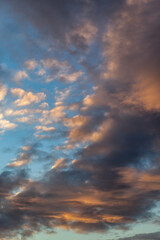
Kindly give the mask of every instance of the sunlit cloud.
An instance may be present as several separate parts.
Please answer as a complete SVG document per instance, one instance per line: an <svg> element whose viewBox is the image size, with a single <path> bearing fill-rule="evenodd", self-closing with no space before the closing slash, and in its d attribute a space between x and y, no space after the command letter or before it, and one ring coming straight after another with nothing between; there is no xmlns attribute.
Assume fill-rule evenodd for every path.
<svg viewBox="0 0 160 240"><path fill-rule="evenodd" d="M20 98L16 100L15 103L18 106L24 106L29 105L33 103L35 103L35 104L40 102L44 100L45 100L46 96L44 93L35 93L35 94L31 92L27 92L22 89L18 88L14 89L11 89L11 93L14 95L19 97Z"/></svg>
<svg viewBox="0 0 160 240"><path fill-rule="evenodd" d="M71 239L82 238L86 240L90 238L89 232L92 239L105 238L109 240L151 239L158 240L159 236L159 217L160 169L159 157L160 137L160 74L159 65L160 59L159 34L160 24L160 1L148 0L110 0L50 1L17 0L9 1L2 1L0 30L2 35L0 50L1 54L0 73L0 128L1 150L0 187L0 239L24 239L41 238L42 232L46 239L52 238L57 230L63 235L66 230L71 230Z"/></svg>
<svg viewBox="0 0 160 240"><path fill-rule="evenodd" d="M34 70L36 68L37 64L36 60L35 59L31 59L26 61L25 62L24 64L25 66L28 70Z"/></svg>
<svg viewBox="0 0 160 240"><path fill-rule="evenodd" d="M17 82L18 82L24 79L28 79L29 77L26 71L17 71L14 76L14 80Z"/></svg>

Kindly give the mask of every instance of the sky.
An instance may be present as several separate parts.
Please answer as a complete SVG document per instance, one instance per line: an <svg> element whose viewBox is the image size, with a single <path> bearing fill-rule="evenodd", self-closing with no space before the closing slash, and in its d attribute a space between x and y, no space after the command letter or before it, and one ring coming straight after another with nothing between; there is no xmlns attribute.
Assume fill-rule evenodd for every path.
<svg viewBox="0 0 160 240"><path fill-rule="evenodd" d="M160 106L160 0L154 0L4 0L0 0L0 240L117 240L160 240Z"/></svg>

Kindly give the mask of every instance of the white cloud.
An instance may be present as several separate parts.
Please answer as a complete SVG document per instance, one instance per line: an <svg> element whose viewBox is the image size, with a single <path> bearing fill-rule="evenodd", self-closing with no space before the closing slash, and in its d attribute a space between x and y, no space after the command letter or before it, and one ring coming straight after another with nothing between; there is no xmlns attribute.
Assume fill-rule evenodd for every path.
<svg viewBox="0 0 160 240"><path fill-rule="evenodd" d="M9 121L10 120L0 119L0 129L3 130L8 130L16 128L18 126L16 124Z"/></svg>
<svg viewBox="0 0 160 240"><path fill-rule="evenodd" d="M25 90L18 88L14 88L16 89L11 89L11 93L14 95L16 95L20 98L18 99L14 102L17 106L24 106L29 105L33 103L38 103L44 100L45 100L46 96L43 92L35 93L30 92L29 90L29 92L23 91Z"/></svg>
<svg viewBox="0 0 160 240"><path fill-rule="evenodd" d="M26 71L17 71L14 76L14 79L17 83L18 82L24 79L29 79L29 77Z"/></svg>
<svg viewBox="0 0 160 240"><path fill-rule="evenodd" d="M36 68L37 64L36 60L35 59L32 59L28 60L24 63L25 67L29 70L34 70Z"/></svg>
<svg viewBox="0 0 160 240"><path fill-rule="evenodd" d="M13 88L12 87L11 92L14 96L18 95L16 96L21 97L25 94L25 91L23 89L19 88Z"/></svg>
<svg viewBox="0 0 160 240"><path fill-rule="evenodd" d="M70 67L70 65L65 61L59 61L55 59L50 58L46 58L48 59L41 60L41 62L45 68L56 68L60 69L58 68L65 69L69 69Z"/></svg>
<svg viewBox="0 0 160 240"><path fill-rule="evenodd" d="M3 85L0 85L0 101L4 100L5 97L7 93L7 87Z"/></svg>
<svg viewBox="0 0 160 240"><path fill-rule="evenodd" d="M40 132L43 132L41 131L46 132L50 132L55 130L55 128L54 127L50 127L42 126L38 125L40 126L36 126L35 129Z"/></svg>
<svg viewBox="0 0 160 240"><path fill-rule="evenodd" d="M57 75L57 79L58 77L61 81L61 79L67 82L71 82L70 83L74 82L80 77L84 74L83 73L82 71L76 71L78 72L74 72L70 74L61 74Z"/></svg>

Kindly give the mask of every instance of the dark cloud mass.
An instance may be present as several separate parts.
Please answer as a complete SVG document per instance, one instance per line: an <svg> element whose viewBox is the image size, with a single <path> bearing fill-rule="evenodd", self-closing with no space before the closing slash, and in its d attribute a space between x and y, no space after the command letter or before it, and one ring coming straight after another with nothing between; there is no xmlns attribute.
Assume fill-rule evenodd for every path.
<svg viewBox="0 0 160 240"><path fill-rule="evenodd" d="M26 19L30 21L38 30L41 36L45 39L50 39L54 45L56 43L68 48L68 45L73 45L78 48L82 49L86 49L89 43L87 37L88 33L92 32L92 29L90 29L90 25L83 31L82 26L87 22L96 25L105 24L107 17L119 8L124 1L122 0L118 1L114 1L108 0L107 1L101 0L97 2L96 0L91 1L83 0L72 0L68 1L62 0L58 1L54 0L55 1L49 0L45 1L41 0L40 1L36 0L35 1L31 0L27 1L28 0L19 1L21 0L13 0L12 2L8 1L9 5L13 8L16 13L18 13L21 19ZM99 16L99 15L103 15L104 19Z"/></svg>
<svg viewBox="0 0 160 240"><path fill-rule="evenodd" d="M143 234L138 234L132 237L125 238L121 238L118 240L147 240L145 239L150 240L159 240L160 232L155 232L157 233Z"/></svg>
<svg viewBox="0 0 160 240"><path fill-rule="evenodd" d="M160 132L160 70L159 66L160 60L160 1L152 0L105 0L55 0L15 0L11 1L7 0L5 4L8 4L10 10L15 17L23 22L30 22L39 33L43 41L49 41L60 51L64 50L74 58L71 48L75 48L81 58L83 57L83 66L87 72L85 82L93 76L93 93L86 95L79 104L79 111L76 117L68 117L64 115L61 122L66 128L69 146L83 146L74 152L74 160L67 158L55 160L53 155L40 150L41 145L32 145L27 150L23 148L8 170L0 174L0 197L1 201L0 218L0 239L6 237L13 238L17 236L27 237L44 229L48 231L53 230L57 227L67 229L72 229L78 232L103 232L113 228L122 228L138 221L146 221L154 216L151 210L159 200L160 194L160 164L159 160ZM40 161L55 161L53 167L40 178L35 180L30 179L25 170L17 171L17 164L23 165L23 159L25 166L33 160ZM148 234L140 234L133 237L118 239L121 240L159 240L160 232ZM92 65L97 55L101 55L100 63L93 69L87 67ZM94 59L89 59L89 50L94 52ZM51 145L56 139L50 138ZM81 59L77 63L82 63Z"/></svg>

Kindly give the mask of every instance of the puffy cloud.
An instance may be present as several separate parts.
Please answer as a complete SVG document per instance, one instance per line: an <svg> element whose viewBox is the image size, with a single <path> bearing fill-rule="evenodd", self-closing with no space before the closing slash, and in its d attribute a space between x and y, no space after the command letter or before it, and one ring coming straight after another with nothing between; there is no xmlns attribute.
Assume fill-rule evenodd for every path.
<svg viewBox="0 0 160 240"><path fill-rule="evenodd" d="M49 106L47 102L44 102L40 104L40 108L48 108L48 106Z"/></svg>
<svg viewBox="0 0 160 240"><path fill-rule="evenodd" d="M4 113L5 113L6 116L21 116L31 114L41 113L42 111L43 110L38 108L36 109L32 109L26 108L18 110L13 109L9 108L10 109L6 109Z"/></svg>
<svg viewBox="0 0 160 240"><path fill-rule="evenodd" d="M77 115L72 118L65 118L63 122L65 126L69 127L70 128L68 137L71 141L72 142L82 141L85 142L89 140L90 140L91 134L94 130L89 127L90 125L91 127L91 120L88 116L78 115Z"/></svg>
<svg viewBox="0 0 160 240"><path fill-rule="evenodd" d="M96 36L98 31L97 28L94 23L88 22L90 21L84 21L84 20L70 32L66 34L66 39L68 43L68 44L72 44L74 41L75 46L82 48L84 48L84 49L91 45L92 42L95 41Z"/></svg>
<svg viewBox="0 0 160 240"><path fill-rule="evenodd" d="M83 72L81 71L77 71L79 72L75 72L67 75L60 74L58 77L60 78L60 80L68 81L66 82L71 82L71 83L76 81L77 79L83 75Z"/></svg>
<svg viewBox="0 0 160 240"><path fill-rule="evenodd" d="M66 100L69 95L71 91L70 89L63 89L63 91L56 90L55 93L56 94L55 99L56 101L55 105L63 104L61 103L64 102L64 100Z"/></svg>
<svg viewBox="0 0 160 240"><path fill-rule="evenodd" d="M17 71L14 76L14 79L17 83L18 82L24 79L29 79L29 77L26 71Z"/></svg>
<svg viewBox="0 0 160 240"><path fill-rule="evenodd" d="M31 59L26 61L25 62L24 64L25 66L28 70L34 70L36 68L37 64L36 60L35 59Z"/></svg>
<svg viewBox="0 0 160 240"><path fill-rule="evenodd" d="M85 116L79 115L77 115L72 118L68 118L67 120L67 117L64 121L64 124L69 127L72 128L76 127L80 127L86 123L87 121L88 123L89 118Z"/></svg>
<svg viewBox="0 0 160 240"><path fill-rule="evenodd" d="M47 59L41 60L41 62L44 66L46 68L59 68L57 69L61 68L65 70L67 70L71 67L70 66L66 61L59 61L56 59L49 58Z"/></svg>
<svg viewBox="0 0 160 240"><path fill-rule="evenodd" d="M48 110L43 110L42 113L42 118L39 119L40 123L44 124L45 125L49 125L53 123L54 122L58 122L62 120L66 115L65 110L65 106L61 105L56 106L55 108Z"/></svg>
<svg viewBox="0 0 160 240"><path fill-rule="evenodd" d="M3 101L6 95L8 90L6 86L2 85L0 85L0 101Z"/></svg>
<svg viewBox="0 0 160 240"><path fill-rule="evenodd" d="M15 88L13 89L12 87L11 92L12 94L16 96L20 97L24 96L25 92L23 89L19 88Z"/></svg>
<svg viewBox="0 0 160 240"><path fill-rule="evenodd" d="M17 125L16 124L11 122L8 120L4 119L0 119L0 128L2 132L4 131L13 129L17 127Z"/></svg>
<svg viewBox="0 0 160 240"><path fill-rule="evenodd" d="M4 133L5 131L13 129L17 127L17 125L15 123L11 122L8 120L4 119L4 117L2 113L0 113L0 133Z"/></svg>
<svg viewBox="0 0 160 240"><path fill-rule="evenodd" d="M36 126L35 128L37 131L44 132L51 132L55 130L55 128L54 127L50 127L42 126L38 125L40 126Z"/></svg>
<svg viewBox="0 0 160 240"><path fill-rule="evenodd" d="M18 106L24 106L29 105L33 103L35 104L40 102L44 100L45 100L46 96L43 92L37 93L27 92L22 89L18 88L14 88L16 89L11 89L11 93L14 95L18 96L20 98L16 100L15 103Z"/></svg>
<svg viewBox="0 0 160 240"><path fill-rule="evenodd" d="M16 105L19 106L24 106L29 105L33 103L39 103L39 102L44 100L46 96L44 93L40 93L34 94L31 92L29 92L25 94L21 99L17 99L15 102Z"/></svg>
<svg viewBox="0 0 160 240"><path fill-rule="evenodd" d="M35 121L37 120L32 116L26 116L28 117L24 117L16 118L15 120L16 122L25 123L29 123L30 124L34 122Z"/></svg>
<svg viewBox="0 0 160 240"><path fill-rule="evenodd" d="M40 68L37 73L38 76L42 76L46 74L46 71L42 68Z"/></svg>
<svg viewBox="0 0 160 240"><path fill-rule="evenodd" d="M46 82L50 82L56 79L60 79L58 80L63 81L70 83L74 82L83 75L83 72L81 71L74 71L72 66L66 61L60 61L56 59L48 58L49 59L45 59L41 60L41 62L45 68L48 68L51 72L51 74L47 77Z"/></svg>

